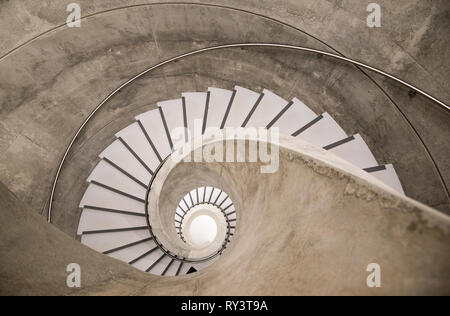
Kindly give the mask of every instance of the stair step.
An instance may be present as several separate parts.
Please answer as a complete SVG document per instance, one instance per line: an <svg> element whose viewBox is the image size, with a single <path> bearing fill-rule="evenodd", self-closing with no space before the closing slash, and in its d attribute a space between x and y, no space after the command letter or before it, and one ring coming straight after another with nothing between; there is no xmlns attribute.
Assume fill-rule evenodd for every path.
<svg viewBox="0 0 450 316"><path fill-rule="evenodd" d="M125 262L129 262L136 258L136 254L142 253L147 251L150 249L154 248L155 246L154 242L152 240L148 240L148 241L136 244L136 245L120 250L107 254L109 256L114 258Z"/></svg>
<svg viewBox="0 0 450 316"><path fill-rule="evenodd" d="M289 102L272 92L266 89L260 94L237 85L233 91L210 87L207 92L187 92L182 94L182 98L158 103L158 108L136 116L137 121L116 134L118 139L105 149L100 156L101 160L87 179L90 183L79 206L83 208L78 229L83 244L107 255L129 263L136 268L153 274L169 276L182 275L191 270L200 270L212 264L218 257L207 262L194 264L183 264L162 252L150 237L145 216L144 202L147 186L153 173L164 159L175 149L180 148L189 137L209 127L252 127L279 128L281 133L294 136L326 149L354 165L363 169L398 191L404 194L401 184L392 165L373 167L379 165L370 150L359 134L349 137L328 113L317 116L309 107L296 98ZM200 203L212 203L218 205L226 215L230 232L229 241L233 238L236 228L237 215L235 207L224 191L211 187L201 187L188 193L177 208L174 218L175 226L179 226L188 209ZM170 135L177 128L178 135ZM193 123L198 120L198 127Z"/></svg>
<svg viewBox="0 0 450 316"><path fill-rule="evenodd" d="M337 145L332 148L324 147L326 149L347 161L362 169L377 165L378 163L367 145L360 135L356 134L350 138L344 139L345 142Z"/></svg>
<svg viewBox="0 0 450 316"><path fill-rule="evenodd" d="M220 128L233 95L233 91L217 88L211 87L207 89L209 93L210 91L210 95L208 107L208 114L206 120L206 128L215 127Z"/></svg>
<svg viewBox="0 0 450 316"><path fill-rule="evenodd" d="M123 228L145 226L146 222L145 217L141 217L122 214L105 212L89 209L83 209L80 219L77 234L80 235L87 231L106 230L110 229Z"/></svg>
<svg viewBox="0 0 450 316"><path fill-rule="evenodd" d="M212 187L206 187L205 202L206 203L210 203L212 199L212 195L214 194L214 188Z"/></svg>
<svg viewBox="0 0 450 316"><path fill-rule="evenodd" d="M116 248L120 246L150 237L150 234L148 230L137 230L133 231L128 231L117 233L107 233L100 235L81 235L81 242L85 245L101 253ZM125 262L129 262L128 260Z"/></svg>
<svg viewBox="0 0 450 316"><path fill-rule="evenodd" d="M102 152L99 156L102 159L107 159L131 175L144 184L148 184L151 178L151 175L142 165L128 150L123 144L120 140L116 140Z"/></svg>
<svg viewBox="0 0 450 316"><path fill-rule="evenodd" d="M251 115L245 125L245 127L261 127L266 128L273 119L288 105L288 101L287 101L274 93L264 88L263 93L263 97Z"/></svg>
<svg viewBox="0 0 450 316"><path fill-rule="evenodd" d="M262 95L248 89L242 87L236 86L235 89L235 93L233 101L227 110L227 114L224 120L225 124L222 123L222 127L241 127L250 112Z"/></svg>
<svg viewBox="0 0 450 316"><path fill-rule="evenodd" d="M141 128L137 122L127 127L116 134L116 137L121 138L143 162L150 170L147 170L152 173L159 166L160 162L157 156L151 147Z"/></svg>
<svg viewBox="0 0 450 316"><path fill-rule="evenodd" d="M141 122L141 123L155 147L157 152L162 160L171 154L171 148L167 138L167 136L159 109L149 111L140 115L136 116L136 119Z"/></svg>
<svg viewBox="0 0 450 316"><path fill-rule="evenodd" d="M88 187L80 203L81 208L87 205L104 208L115 209L121 209L144 214L145 212L144 203L130 198L91 183Z"/></svg>
<svg viewBox="0 0 450 316"><path fill-rule="evenodd" d="M87 180L90 182L94 181L106 184L117 189L127 193L138 197L145 198L146 190L145 184L144 187L135 180L117 169L110 164L103 160L101 160L94 169L89 176Z"/></svg>
<svg viewBox="0 0 450 316"><path fill-rule="evenodd" d="M164 115L168 131L174 150L179 149L186 142L185 124L183 100L181 99L177 99L160 102L158 102L158 105L161 109Z"/></svg>
<svg viewBox="0 0 450 316"><path fill-rule="evenodd" d="M311 109L302 102L295 97L278 115L278 117L274 115L274 119L269 123L268 128L273 127L279 128L280 132L287 135L293 135L299 128L304 126L316 118L317 116Z"/></svg>
<svg viewBox="0 0 450 316"><path fill-rule="evenodd" d="M199 124L197 128L198 128L197 135L201 135L203 128L206 105L208 97L208 93L198 92L190 92L184 93L182 95L185 101L186 113L187 125L189 133L189 140L195 135L194 127L195 129L195 123Z"/></svg>
<svg viewBox="0 0 450 316"><path fill-rule="evenodd" d="M193 201L194 205L197 205L198 203L198 194L197 190L192 190L190 193L191 196Z"/></svg>
<svg viewBox="0 0 450 316"><path fill-rule="evenodd" d="M154 266L147 272L151 272L153 274L159 275L163 275L164 270L166 269L170 262L171 262L172 258L166 255L162 255L150 266ZM149 265L148 269L150 267Z"/></svg>
<svg viewBox="0 0 450 316"><path fill-rule="evenodd" d="M200 200L203 202L201 203L205 203L207 198L206 193L207 195L207 188L205 185L203 188L202 186L200 193L201 191L201 195Z"/></svg>
<svg viewBox="0 0 450 316"><path fill-rule="evenodd" d="M404 195L405 195L405 193L402 186L399 178L392 164L371 168L366 168L365 170L378 179L395 190Z"/></svg>
<svg viewBox="0 0 450 316"><path fill-rule="evenodd" d="M163 255L162 251L158 248L152 248L145 251L141 253L136 253L136 257L134 260L139 259L137 258L141 257L140 259L134 262L132 262L132 266L140 270L145 271L157 261ZM154 273L154 270L149 272Z"/></svg>
<svg viewBox="0 0 450 316"><path fill-rule="evenodd" d="M323 147L341 140L347 137L345 132L335 121L328 113L324 113L315 120L309 123L292 135L302 139L303 140L313 144L320 147Z"/></svg>
<svg viewBox="0 0 450 316"><path fill-rule="evenodd" d="M186 275L188 272L192 267L193 266L189 263L184 263L180 268L179 262L176 267L180 269L178 276L179 275Z"/></svg>
<svg viewBox="0 0 450 316"><path fill-rule="evenodd" d="M152 246L140 252L136 252L134 258L127 262L136 268L140 270L145 271L150 266L162 255L162 251L155 245Z"/></svg>
<svg viewBox="0 0 450 316"><path fill-rule="evenodd" d="M176 269L175 276L177 276L182 275L180 274L182 269L184 268L182 267L186 264L182 261L180 261L176 263L177 267Z"/></svg>

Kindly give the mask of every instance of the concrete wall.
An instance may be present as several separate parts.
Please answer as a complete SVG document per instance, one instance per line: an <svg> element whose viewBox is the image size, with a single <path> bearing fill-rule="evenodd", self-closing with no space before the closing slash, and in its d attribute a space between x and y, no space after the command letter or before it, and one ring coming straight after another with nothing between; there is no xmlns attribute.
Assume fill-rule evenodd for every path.
<svg viewBox="0 0 450 316"><path fill-rule="evenodd" d="M155 277L133 270L124 264L89 250L49 224L35 212L29 211L4 186L0 184L1 222L10 224L0 232L0 294L13 294L128 295L375 295L450 294L449 272L450 246L450 218L412 200L398 194L370 176L329 153L302 142L283 142L280 157L280 170L273 174L260 174L260 164L233 163L175 164L169 171L168 179L174 174L194 174L197 180L206 179L212 174L219 176L243 198L239 202L237 229L233 241L218 261L201 272L180 277ZM82 268L82 289L70 290L65 286L65 266L71 262L79 263ZM377 263L381 265L382 288L369 289L366 285L368 263Z"/></svg>
<svg viewBox="0 0 450 316"><path fill-rule="evenodd" d="M53 174L68 142L85 117L108 93L134 74L166 58L197 48L222 43L254 41L289 43L330 50L330 46L347 55L384 68L448 100L448 61L444 54L447 43L445 32L447 1L435 1L431 7L426 7L420 2L402 1L384 2L383 29L368 29L365 24L366 12L360 1L219 1L222 6L191 4L161 4L134 6L145 2L135 1L124 7L122 1L80 1L84 17L81 29L69 29L63 25L67 15L64 1L2 1L0 15L3 56L0 60L0 179L13 192L34 209L45 214ZM134 115L155 107L157 101L178 97L182 91L203 91L210 85L226 88L239 84L259 91L266 87L288 99L296 95L317 112L329 111L348 133L361 133L381 163L394 163L408 195L445 212L450 212L448 193L433 162L436 162L446 183L449 178L448 154L449 116L420 97L410 98L406 90L375 76L371 79L352 66L311 55L268 49L235 49L199 56L170 65L140 80L114 98L89 125L78 141L63 172L55 203L55 224L69 234L74 235L79 215L78 204L86 186L85 180L96 162L95 158L113 139L113 134L130 123ZM406 114L424 141L421 141L393 103L392 98ZM372 79L389 91L391 100ZM424 142L433 156L424 149Z"/></svg>
<svg viewBox="0 0 450 316"><path fill-rule="evenodd" d="M108 282L114 282L115 278L127 281L118 281L118 283L125 282L130 285L143 286L152 281L152 276L142 273L123 263L100 254L84 246L45 221L43 217L32 211L7 189L4 185L0 183L0 221L2 225L0 232L0 295L69 295L78 292L67 287L66 279L69 274L66 269L70 263L78 263L81 268L81 287L90 287Z"/></svg>

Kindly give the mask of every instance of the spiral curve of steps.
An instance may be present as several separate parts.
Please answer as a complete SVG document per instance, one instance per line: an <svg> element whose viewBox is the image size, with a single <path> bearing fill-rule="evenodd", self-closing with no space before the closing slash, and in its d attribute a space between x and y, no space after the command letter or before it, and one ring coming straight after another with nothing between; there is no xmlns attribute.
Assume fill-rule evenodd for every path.
<svg viewBox="0 0 450 316"><path fill-rule="evenodd" d="M233 91L210 87L207 92L186 92L178 99L159 102L157 109L135 116L136 122L115 134L116 140L99 154L100 161L87 179L89 185L79 205L82 211L77 233L81 236L82 243L102 253L128 263L138 269L157 275L176 276L197 271L213 263L218 257L214 258L207 262L186 264L168 256L155 245L147 227L145 211L145 196L150 182L156 170L172 152L182 146L194 132L194 120L203 121L203 133L208 128L249 127L279 128L280 132L301 139L331 152L352 164L364 170L404 195L401 183L392 164L379 164L363 139L359 134L349 136L328 113L317 114L297 98L288 101L268 90L258 93L236 85ZM173 139L170 132L181 126L188 131L184 139ZM175 223L181 221L183 214L174 209ZM236 210L231 208L227 211L236 221ZM209 193L218 195L214 191L219 189L208 187ZM199 199L197 203L207 201Z"/></svg>

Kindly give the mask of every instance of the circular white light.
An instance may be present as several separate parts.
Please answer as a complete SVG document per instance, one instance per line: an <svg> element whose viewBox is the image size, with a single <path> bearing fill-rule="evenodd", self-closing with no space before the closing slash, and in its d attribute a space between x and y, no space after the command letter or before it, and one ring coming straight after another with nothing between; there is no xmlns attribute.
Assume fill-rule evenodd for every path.
<svg viewBox="0 0 450 316"><path fill-rule="evenodd" d="M215 220L211 216L205 215L201 215L192 220L189 229L190 239L196 246L201 247L206 246L215 240L217 233L217 224Z"/></svg>

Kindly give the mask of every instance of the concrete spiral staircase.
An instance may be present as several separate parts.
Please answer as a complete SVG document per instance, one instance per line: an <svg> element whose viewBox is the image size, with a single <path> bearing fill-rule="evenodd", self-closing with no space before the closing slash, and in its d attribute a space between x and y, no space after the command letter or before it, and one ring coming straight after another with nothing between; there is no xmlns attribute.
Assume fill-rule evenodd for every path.
<svg viewBox="0 0 450 316"><path fill-rule="evenodd" d="M237 86L233 91L210 87L207 92L195 92L183 93L180 99L159 102L157 109L136 116L136 122L117 133L116 140L99 155L100 161L88 178L89 185L80 203L82 213L78 228L82 243L102 253L126 262L139 269L156 275L176 276L200 270L213 262L216 258L200 264L184 264L183 259L169 256L156 245L150 234L146 223L145 198L149 184L160 164L194 134L194 121L199 120L203 123L203 133L212 127L223 129L227 127L252 127L279 128L281 133L296 137L329 151L369 173L397 191L403 194L402 186L392 165L377 162L363 138L358 134L349 136L329 114L314 113L309 107L296 98L289 102L269 90L259 93ZM217 188L206 186L189 192L174 212L174 224L183 242L183 219L190 209L200 204L211 204L223 211L230 233L225 242L229 242L236 228L236 210L227 194ZM185 127L185 135L181 139L173 137L171 132L180 127Z"/></svg>

